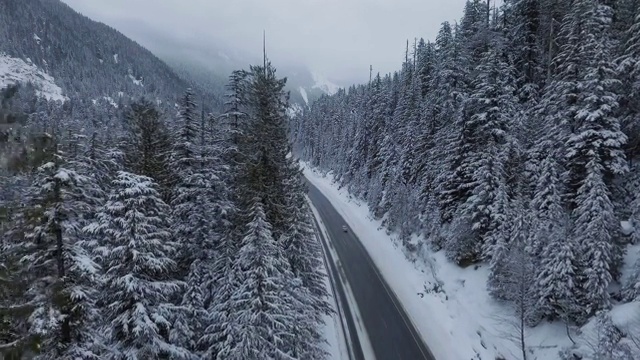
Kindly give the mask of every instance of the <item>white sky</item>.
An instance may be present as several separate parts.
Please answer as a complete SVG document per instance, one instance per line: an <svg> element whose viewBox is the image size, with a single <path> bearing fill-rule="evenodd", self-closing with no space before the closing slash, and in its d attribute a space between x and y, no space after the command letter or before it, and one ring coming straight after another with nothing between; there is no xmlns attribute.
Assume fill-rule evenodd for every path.
<svg viewBox="0 0 640 360"><path fill-rule="evenodd" d="M403 58L406 40L422 37L433 41L442 22L461 19L465 0L62 0L75 9L93 19L107 23L150 48L155 47L148 32L154 32L157 39L169 38L205 49L227 47L258 56L262 49L262 29L266 30L269 56L276 67L284 63L295 63L302 64L334 81L344 84L368 79L369 65L373 65L374 71L384 73L399 69Z"/></svg>

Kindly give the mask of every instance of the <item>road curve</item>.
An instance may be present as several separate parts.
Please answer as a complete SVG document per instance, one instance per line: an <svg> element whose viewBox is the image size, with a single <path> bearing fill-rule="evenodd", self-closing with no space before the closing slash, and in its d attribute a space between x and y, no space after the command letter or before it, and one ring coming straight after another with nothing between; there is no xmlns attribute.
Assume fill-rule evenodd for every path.
<svg viewBox="0 0 640 360"><path fill-rule="evenodd" d="M352 291L369 338L374 353L377 360L436 360L422 340L394 293L384 280L363 246L351 230L345 232L341 229L346 223L325 196L314 186L307 181L308 191L308 196L319 214L327 230L329 238L338 255L338 259L341 266L341 277L348 282Z"/></svg>

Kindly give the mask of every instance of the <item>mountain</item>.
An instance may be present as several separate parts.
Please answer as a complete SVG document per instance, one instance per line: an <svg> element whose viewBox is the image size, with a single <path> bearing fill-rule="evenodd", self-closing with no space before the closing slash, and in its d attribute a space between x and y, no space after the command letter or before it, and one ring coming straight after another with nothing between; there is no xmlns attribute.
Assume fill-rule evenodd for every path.
<svg viewBox="0 0 640 360"><path fill-rule="evenodd" d="M185 49L178 52L158 50L154 52L181 75L198 83L205 87L214 91L219 91L224 88L228 76L232 71L242 68L248 68L249 64L260 63L262 60L240 52L236 50L219 48L210 50L202 49ZM334 95L340 87L320 75L311 71L307 67L300 65L287 65L279 67L279 73L287 78L287 89L290 93L292 106L306 107L323 95ZM176 54L180 54L179 58Z"/></svg>
<svg viewBox="0 0 640 360"><path fill-rule="evenodd" d="M164 35L143 20L118 19L113 21L113 25L125 33L135 35L135 39L147 47L152 52L165 62L182 77L189 80L214 93L223 93L228 77L233 70L246 69L252 64L260 64L263 60L258 56L211 40L205 41L186 39ZM292 108L304 108L324 94L333 95L339 87L326 79L321 75L312 71L302 64L278 64L278 74L287 77L287 89L291 95Z"/></svg>
<svg viewBox="0 0 640 360"><path fill-rule="evenodd" d="M0 0L0 48L5 65L0 65L0 77L4 75L5 80L13 75L8 69L17 67L35 76L45 74L61 88L66 97L85 97L95 98L128 96L135 97L144 96L158 100L174 101L186 88L194 85L180 76L171 68L148 50L109 26L94 21L78 13L67 5L58 0ZM208 91L207 96L216 106L221 103Z"/></svg>
<svg viewBox="0 0 640 360"><path fill-rule="evenodd" d="M37 90L38 95L49 100L64 100L67 98L63 94L63 90L55 83L55 79L51 76L43 71L32 63L28 58L27 61L18 58L14 58L0 53L0 89L6 88L7 86L18 83L32 83Z"/></svg>

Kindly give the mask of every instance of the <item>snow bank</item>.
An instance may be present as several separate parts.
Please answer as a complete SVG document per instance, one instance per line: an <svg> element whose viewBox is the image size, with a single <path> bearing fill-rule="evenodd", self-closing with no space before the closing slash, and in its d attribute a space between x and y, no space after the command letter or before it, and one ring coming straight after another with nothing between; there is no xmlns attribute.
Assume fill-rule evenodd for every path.
<svg viewBox="0 0 640 360"><path fill-rule="evenodd" d="M53 100L64 101L68 99L64 96L61 88L55 84L54 78L46 73L30 62L26 62L18 58L14 58L4 54L0 54L0 89L4 89L10 85L17 83L26 83L30 82L36 87L38 96Z"/></svg>
<svg viewBox="0 0 640 360"><path fill-rule="evenodd" d="M442 252L433 253L423 248L420 257L406 254L395 238L387 234L380 221L372 219L368 207L361 202L354 199L343 189L339 190L330 177L321 175L303 164L305 177L325 195L357 235L385 279L402 303L417 329L437 359L442 360L470 360L520 359L522 355L515 338L516 332L514 311L508 306L492 299L485 288L489 268L484 265L462 269L449 262ZM559 350L572 344L562 323L544 323L532 329L527 329L528 359L557 359Z"/></svg>
<svg viewBox="0 0 640 360"><path fill-rule="evenodd" d="M345 337L342 330L338 313L331 315L324 315L324 322L325 322L323 331L326 341L325 348L329 355L328 359L345 360L349 359L348 351L345 342ZM335 298L328 278L326 278L326 286L329 292L330 302L333 308L336 309Z"/></svg>

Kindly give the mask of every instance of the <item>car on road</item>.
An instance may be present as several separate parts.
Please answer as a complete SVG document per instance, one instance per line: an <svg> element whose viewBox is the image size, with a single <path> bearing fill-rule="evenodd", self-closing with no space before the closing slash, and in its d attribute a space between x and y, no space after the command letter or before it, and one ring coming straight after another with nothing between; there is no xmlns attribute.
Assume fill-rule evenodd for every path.
<svg viewBox="0 0 640 360"><path fill-rule="evenodd" d="M343 225L342 228L343 231L346 232L348 231L348 227L345 225Z"/></svg>

